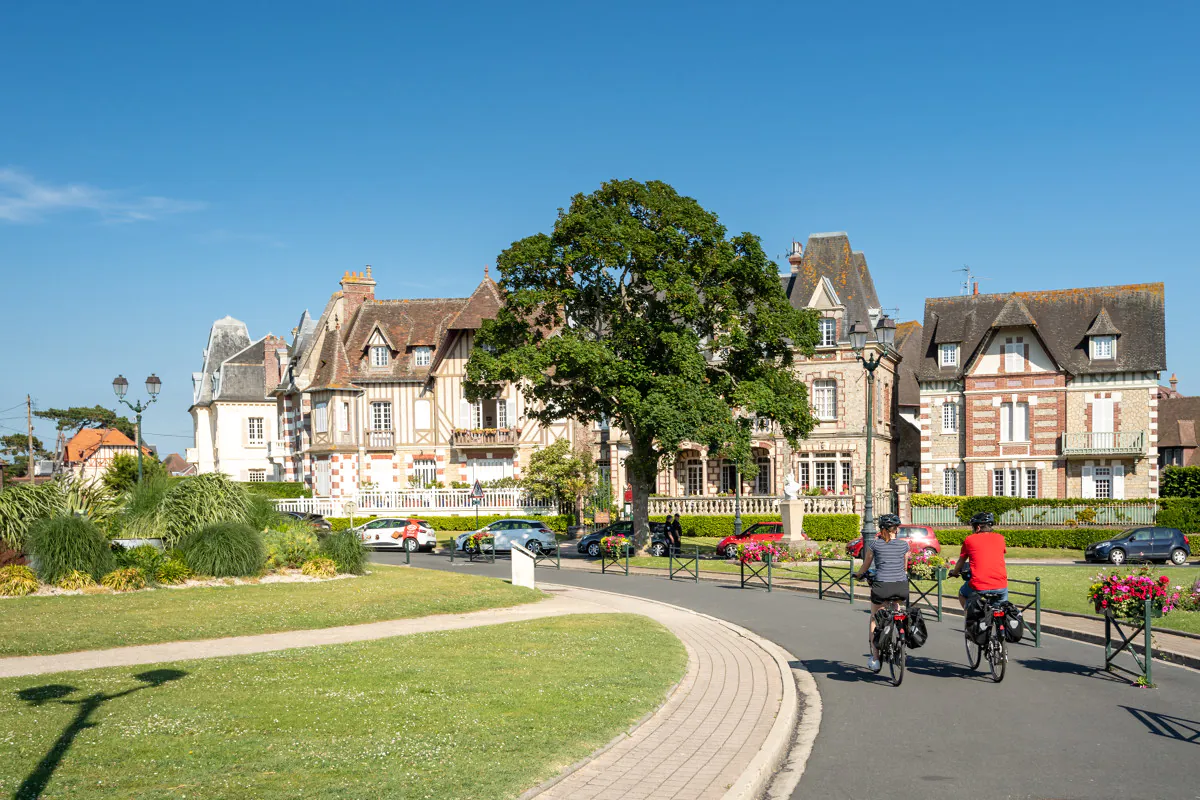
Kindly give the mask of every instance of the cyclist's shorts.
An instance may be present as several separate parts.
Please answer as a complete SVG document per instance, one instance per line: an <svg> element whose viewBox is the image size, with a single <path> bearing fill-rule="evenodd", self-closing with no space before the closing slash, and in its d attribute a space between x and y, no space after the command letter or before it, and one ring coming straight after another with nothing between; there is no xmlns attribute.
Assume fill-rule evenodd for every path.
<svg viewBox="0 0 1200 800"><path fill-rule="evenodd" d="M964 582L960 588L958 593L960 597L968 599L976 594L986 593L989 594L997 594L1001 596L999 601L1004 602L1008 602L1008 588L996 590L977 590L970 586L969 582Z"/></svg>
<svg viewBox="0 0 1200 800"><path fill-rule="evenodd" d="M871 587L871 601L875 604L881 604L893 600L901 601L907 603L909 596L909 586L907 581L898 581L894 582L874 582Z"/></svg>

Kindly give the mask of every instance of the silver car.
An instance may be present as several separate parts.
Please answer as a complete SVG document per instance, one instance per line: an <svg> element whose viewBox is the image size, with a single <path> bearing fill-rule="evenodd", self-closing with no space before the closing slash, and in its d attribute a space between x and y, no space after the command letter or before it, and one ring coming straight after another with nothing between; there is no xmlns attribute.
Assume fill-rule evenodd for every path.
<svg viewBox="0 0 1200 800"><path fill-rule="evenodd" d="M558 544L554 533L544 522L528 519L505 519L493 522L476 531L466 532L456 537L455 544L456 550L464 551L466 539L476 533L491 534L494 538L496 552L511 551L514 543L522 546L535 554L544 550L553 550Z"/></svg>

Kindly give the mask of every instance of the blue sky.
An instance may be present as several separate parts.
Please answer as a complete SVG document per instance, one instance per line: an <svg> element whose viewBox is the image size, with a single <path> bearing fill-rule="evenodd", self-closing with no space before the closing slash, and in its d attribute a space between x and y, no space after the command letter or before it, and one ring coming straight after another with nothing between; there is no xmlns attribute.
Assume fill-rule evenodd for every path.
<svg viewBox="0 0 1200 800"><path fill-rule="evenodd" d="M882 301L904 319L921 318L924 297L955 294L964 263L982 277L982 291L1030 290L1162 280L1167 283L1168 361L1186 392L1200 392L1200 358L1186 340L1197 296L1195 230L1199 186L1196 4L1058 3L930 3L550 4L203 3L21 4L5 9L0 41L0 274L7 332L1 354L0 433L24 428L12 407L31 393L37 407L114 404L109 382L120 371L136 386L153 370L165 387L144 428L165 454L190 444L190 382L212 321L228 313L247 322L253 336L288 333L305 307L318 313L344 271L372 263L380 296L464 296L508 243L551 226L556 208L611 177L665 180L719 214L731 232L755 231L780 262L790 240L818 231L845 230L870 263Z"/></svg>

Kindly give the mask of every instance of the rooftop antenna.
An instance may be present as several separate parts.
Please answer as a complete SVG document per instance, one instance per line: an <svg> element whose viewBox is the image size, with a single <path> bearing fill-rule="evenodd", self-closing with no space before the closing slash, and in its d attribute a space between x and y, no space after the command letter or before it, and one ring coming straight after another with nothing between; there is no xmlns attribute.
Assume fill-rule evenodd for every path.
<svg viewBox="0 0 1200 800"><path fill-rule="evenodd" d="M960 288L960 295L967 295L971 293L971 285L974 278L968 265L962 267L951 271L965 273Z"/></svg>

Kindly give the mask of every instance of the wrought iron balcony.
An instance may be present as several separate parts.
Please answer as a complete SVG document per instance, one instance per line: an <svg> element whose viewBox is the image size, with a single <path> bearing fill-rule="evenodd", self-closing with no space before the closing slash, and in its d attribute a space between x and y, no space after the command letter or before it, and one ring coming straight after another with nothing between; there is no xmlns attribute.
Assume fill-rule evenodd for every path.
<svg viewBox="0 0 1200 800"><path fill-rule="evenodd" d="M1145 431L1132 431L1100 432L1069 432L1062 435L1062 452L1065 457L1114 456L1124 455L1141 456L1146 455L1146 438Z"/></svg>

